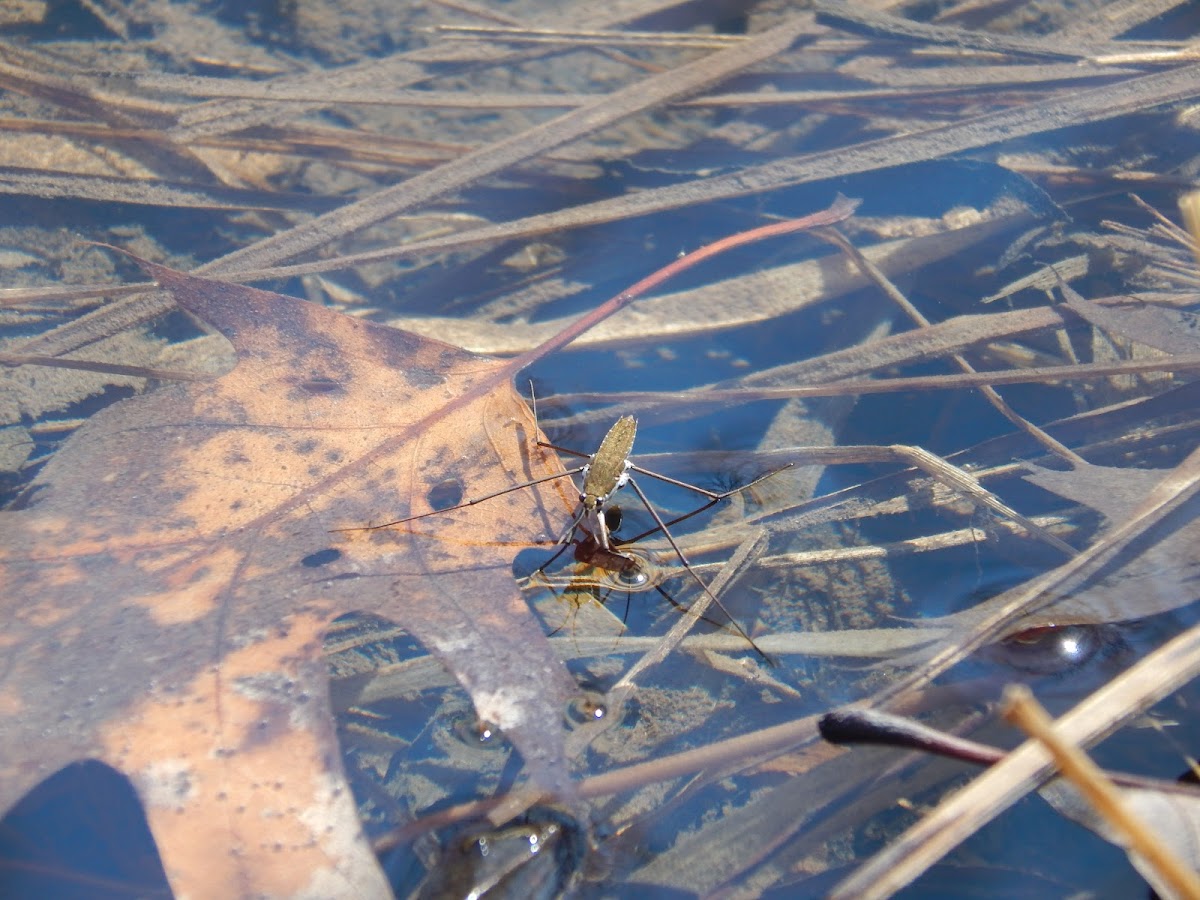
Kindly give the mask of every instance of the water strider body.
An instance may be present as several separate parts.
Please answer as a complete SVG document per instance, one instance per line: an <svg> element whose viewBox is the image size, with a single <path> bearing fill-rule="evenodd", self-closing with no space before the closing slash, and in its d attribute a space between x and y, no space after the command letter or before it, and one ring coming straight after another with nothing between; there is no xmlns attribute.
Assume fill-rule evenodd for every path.
<svg viewBox="0 0 1200 900"><path fill-rule="evenodd" d="M691 565L668 527L709 508L722 500L748 489L781 470L767 473L738 488L722 493L713 492L639 467L630 459L638 422L632 415L624 415L613 424L592 455L540 441L538 445L588 460L584 464L564 472L536 479L447 507L364 528L342 530L378 530L466 507L531 486L564 477L583 476L583 486L579 493L579 510L557 543L569 546L575 543L575 560L600 568L629 573L635 572L640 563L636 557L622 551L612 540L610 520L619 520L617 507L608 504L614 493L627 485L634 491L655 522L656 528L651 533L661 531L684 568L727 618L733 628L765 660L771 660L736 621ZM634 472L705 495L709 502L683 516L666 523L633 477ZM584 532L585 538L576 541L576 532Z"/></svg>
<svg viewBox="0 0 1200 900"><path fill-rule="evenodd" d="M595 545L599 551L610 553L614 550L604 506L613 494L628 483L633 465L629 458L636 434L636 418L626 415L617 420L607 433L596 451L581 469L583 488L579 496L581 508L571 529L581 528L594 539ZM569 543L569 536L559 540Z"/></svg>

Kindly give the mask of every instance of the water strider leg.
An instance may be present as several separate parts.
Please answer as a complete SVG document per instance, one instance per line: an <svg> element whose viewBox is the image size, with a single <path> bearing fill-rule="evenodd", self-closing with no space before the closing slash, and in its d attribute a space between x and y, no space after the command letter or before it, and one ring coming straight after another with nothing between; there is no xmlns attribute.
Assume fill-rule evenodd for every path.
<svg viewBox="0 0 1200 900"><path fill-rule="evenodd" d="M755 478L751 481L741 486L722 493L713 492L701 487L654 472L631 463L632 470L636 472L666 483L694 491L708 497L715 502L737 494L749 489L784 470L793 467L794 463L788 463Z"/></svg>
<svg viewBox="0 0 1200 900"><path fill-rule="evenodd" d="M704 592L717 606L726 617L732 626L768 664L774 665L774 661L760 648L729 612L722 602L711 590L695 571L670 532L668 527L634 479L630 478L628 482L652 516L684 567Z"/></svg>
<svg viewBox="0 0 1200 900"><path fill-rule="evenodd" d="M538 440L537 446L554 450L561 453L579 458L590 459L592 455L579 451L563 447L543 441Z"/></svg>
<svg viewBox="0 0 1200 900"><path fill-rule="evenodd" d="M381 529L468 507L518 490L565 477L570 477L583 471L585 467L581 466L571 470L535 479L459 503L455 505L418 514L376 525L331 529L334 532L367 531Z"/></svg>
<svg viewBox="0 0 1200 900"><path fill-rule="evenodd" d="M793 467L794 463L789 463L755 478L743 486L721 493L711 492L697 486L663 476L635 465L631 465L634 471L673 485L691 489L711 498L708 502L687 513L681 515L666 522L665 526L670 527L708 510L719 502L743 492L789 468ZM621 545L634 543L665 529L657 526L626 540L620 541Z"/></svg>

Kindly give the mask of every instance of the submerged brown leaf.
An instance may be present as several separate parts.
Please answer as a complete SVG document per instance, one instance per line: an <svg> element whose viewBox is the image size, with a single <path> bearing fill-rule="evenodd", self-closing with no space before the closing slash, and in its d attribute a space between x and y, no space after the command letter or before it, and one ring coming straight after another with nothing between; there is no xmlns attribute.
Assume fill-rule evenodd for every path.
<svg viewBox="0 0 1200 900"><path fill-rule="evenodd" d="M321 634L329 620L349 610L366 610L398 621L448 662L483 716L504 729L521 751L539 788L570 798L561 711L574 686L520 595L511 574L512 546L548 538L542 510L566 514L566 500L552 485L513 494L505 504L482 504L406 529L330 533L425 508L430 487L452 484L477 493L562 470L556 456L532 452L535 422L513 389L510 365L270 293L204 280L150 265L181 306L227 334L239 354L236 367L212 383L177 385L123 403L92 419L43 472L20 510L3 516L6 666L0 679L0 790L6 807L54 770L78 758L99 758L130 776L140 793L175 890L237 895L384 895L387 890L362 835L343 774L329 711Z"/></svg>

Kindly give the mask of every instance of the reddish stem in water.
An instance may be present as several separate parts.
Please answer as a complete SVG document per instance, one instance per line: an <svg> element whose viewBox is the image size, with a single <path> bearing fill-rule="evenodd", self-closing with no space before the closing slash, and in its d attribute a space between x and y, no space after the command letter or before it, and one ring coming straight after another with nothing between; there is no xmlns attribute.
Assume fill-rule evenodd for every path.
<svg viewBox="0 0 1200 900"><path fill-rule="evenodd" d="M649 291L659 286L678 274L705 260L731 249L772 237L834 224L845 220L854 213L861 201L839 195L829 208L800 218L776 223L737 233L715 241L669 263L583 316L538 346L514 358L508 367L513 374L561 348Z"/></svg>

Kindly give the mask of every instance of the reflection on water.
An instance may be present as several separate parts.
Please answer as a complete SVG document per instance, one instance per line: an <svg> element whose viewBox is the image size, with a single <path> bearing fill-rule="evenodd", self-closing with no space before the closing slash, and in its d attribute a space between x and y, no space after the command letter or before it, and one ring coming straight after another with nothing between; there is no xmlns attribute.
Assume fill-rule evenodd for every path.
<svg viewBox="0 0 1200 900"><path fill-rule="evenodd" d="M474 828L453 838L445 855L434 864L430 874L418 888L414 896L424 898L483 896L534 898L545 900L560 896L577 882L586 849L586 835L579 825L568 816L556 810L535 808L514 821L495 829ZM410 884L401 880L396 886L398 893L408 894Z"/></svg>

